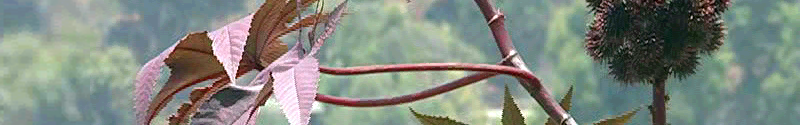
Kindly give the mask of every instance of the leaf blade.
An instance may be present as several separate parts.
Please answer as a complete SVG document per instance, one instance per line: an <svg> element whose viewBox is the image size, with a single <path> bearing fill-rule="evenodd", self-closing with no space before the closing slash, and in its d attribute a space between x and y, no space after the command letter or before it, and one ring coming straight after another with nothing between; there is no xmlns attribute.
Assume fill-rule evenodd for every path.
<svg viewBox="0 0 800 125"><path fill-rule="evenodd" d="M150 96L157 81L160 76L160 72L165 64L164 61L173 50L178 43L175 43L156 57L147 62L140 70L137 74L136 78L134 81L135 92L134 93L134 104L136 120L137 124L149 124L148 114L147 111L151 101Z"/></svg>
<svg viewBox="0 0 800 125"><path fill-rule="evenodd" d="M211 86L205 87L194 88L190 94L190 102L184 103L180 106L177 112L169 117L168 120L170 125L177 124L184 124L189 122L188 118L196 112L197 107L202 106L204 101L208 99L203 99L205 95L211 93L215 93L218 88L222 88L222 87L231 81L225 77L214 82Z"/></svg>
<svg viewBox="0 0 800 125"><path fill-rule="evenodd" d="M211 41L207 35L207 31L190 33L180 40L176 42L173 46L164 51L145 65L137 76L135 85L136 87L134 101L136 101L135 107L137 108L137 123L144 124L149 124L152 119L156 116L166 103L170 101L175 93L197 83L224 75L224 72L221 65L212 54ZM157 70L165 64L171 69L170 75L166 83L152 99L149 98L157 76L152 74L159 74ZM252 68L240 68L240 70L251 70Z"/></svg>
<svg viewBox="0 0 800 125"><path fill-rule="evenodd" d="M317 38L311 49L310 55L315 55L321 47L326 39L332 35L336 28L336 24L337 26L340 22L340 19L343 15L347 8L347 4L349 0L345 0L345 1L341 3L331 12L328 15L327 21L325 25L325 31L323 31L323 34L319 35L319 38Z"/></svg>
<svg viewBox="0 0 800 125"><path fill-rule="evenodd" d="M570 111L571 107L571 101L573 93L573 87L575 87L571 85L564 97L563 96L559 104L566 112ZM552 120L553 119L548 118L546 123L544 124L547 125L558 125L558 123L557 122Z"/></svg>
<svg viewBox="0 0 800 125"><path fill-rule="evenodd" d="M299 104L300 103L296 86L295 69L294 67L299 63L303 55L303 51L302 44L298 42L295 46L264 69L267 72L272 72L271 76L274 78L273 93L275 96L282 111L292 125L303 124L302 114L300 114L301 110Z"/></svg>
<svg viewBox="0 0 800 125"><path fill-rule="evenodd" d="M592 124L597 125L623 125L631 120L634 115L643 107L639 106L630 111L628 111L620 115L612 116L614 117L610 118L602 119Z"/></svg>
<svg viewBox="0 0 800 125"><path fill-rule="evenodd" d="M273 94L272 90L273 88L274 82L271 78L271 72L267 70L262 70L264 71L258 73L256 77L252 82L251 80L250 86L257 86L259 85L264 87L260 90L260 91L249 110L246 117L245 115L241 116L239 121L241 121L240 123L254 124L255 123L255 119L258 115L258 111L260 106L264 105L268 98Z"/></svg>
<svg viewBox="0 0 800 125"><path fill-rule="evenodd" d="M190 94L190 103L185 103L177 110L179 111L169 117L170 124L180 124L184 123L189 122L189 117L195 114L198 108L210 99L213 94L217 93L220 89L231 83L230 79L226 78L226 76L220 76L220 78L216 81L210 85L206 87L195 88ZM239 77L245 74L249 71L245 69L253 69L246 64L250 64L245 62L245 65L239 65L244 67L236 73L235 77Z"/></svg>
<svg viewBox="0 0 800 125"><path fill-rule="evenodd" d="M524 120L524 118L521 113L519 109L515 103L513 98L510 93L509 89L507 85L505 86L504 97L503 112L501 120L502 125L525 125Z"/></svg>
<svg viewBox="0 0 800 125"><path fill-rule="evenodd" d="M155 117L162 108L172 99L172 95L194 84L223 75L221 65L211 53L211 41L207 36L207 32L194 32L186 36L180 41L176 45L175 49L165 60L166 65L171 69L170 76L165 84L152 100L152 101L148 109L148 121Z"/></svg>
<svg viewBox="0 0 800 125"><path fill-rule="evenodd" d="M251 25L252 27L247 31L251 34L247 38L245 48L245 52L255 57L260 64L265 67L267 66L278 58L288 50L285 44L279 41L278 38L293 30L288 30L286 24L291 22L297 15L296 7L295 0L286 1L284 0L268 0L255 12ZM306 8L312 3L319 0L302 0L302 4L300 8Z"/></svg>
<svg viewBox="0 0 800 125"><path fill-rule="evenodd" d="M573 94L573 87L575 87L571 85L569 89L568 90L567 94L562 98L560 102L560 106L566 111L570 111L571 107L572 106L571 101Z"/></svg>
<svg viewBox="0 0 800 125"><path fill-rule="evenodd" d="M453 120L447 117L430 116L428 115L421 114L417 112L411 108L409 108L409 109L421 124L426 125L466 125L466 124Z"/></svg>
<svg viewBox="0 0 800 125"><path fill-rule="evenodd" d="M235 85L236 78L236 74L238 69L239 63L242 59L246 39L249 34L250 24L252 20L252 14L241 19L229 24L209 33L208 32L208 37L213 41L211 46L212 46L213 53L222 65L228 76Z"/></svg>
<svg viewBox="0 0 800 125"><path fill-rule="evenodd" d="M238 86L234 85L230 85L225 87L221 89L216 93L206 102L198 109L197 113L192 118L192 124L224 124L243 123L240 120L242 115L248 113L252 103L255 99L258 92L261 88L260 86L246 87Z"/></svg>
<svg viewBox="0 0 800 125"><path fill-rule="evenodd" d="M314 44L311 49L311 52L302 57L302 42L298 40L293 48L285 55L278 58L277 61L266 68L269 71L274 71L275 85L273 90L277 100L281 106L282 111L292 125L307 125L310 119L311 111L317 92L320 72L319 71L319 63L315 56L323 41L334 32L335 26L338 22L338 17L334 17L327 23L326 32L317 41L318 44ZM342 9L346 7L347 0L337 7L331 15L342 16Z"/></svg>

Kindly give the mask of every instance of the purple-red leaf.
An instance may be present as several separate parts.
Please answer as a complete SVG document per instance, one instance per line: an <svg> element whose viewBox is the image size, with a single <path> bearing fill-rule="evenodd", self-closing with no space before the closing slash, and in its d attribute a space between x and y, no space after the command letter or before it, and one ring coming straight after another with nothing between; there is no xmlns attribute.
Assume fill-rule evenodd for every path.
<svg viewBox="0 0 800 125"><path fill-rule="evenodd" d="M319 81L319 76L320 74L318 70L319 64L317 59L312 56L307 56L298 62L292 67L287 67L283 66L275 67L273 76L275 79L274 92L284 114L292 125L305 125L309 123L311 112L311 108L317 93L317 84ZM285 70L284 68L290 68Z"/></svg>
<svg viewBox="0 0 800 125"><path fill-rule="evenodd" d="M296 30L307 27L313 26L321 21L323 21L327 20L328 16L327 14L321 13L319 14L315 14L302 17L300 20L292 24L286 31L279 34L277 35L284 35Z"/></svg>
<svg viewBox="0 0 800 125"><path fill-rule="evenodd" d="M172 97L170 96L178 91L193 84L213 78L220 75L222 70L221 66L211 54L211 40L206 36L206 32L195 32L188 35L166 50L160 55L153 59L145 65L137 76L136 84L136 92L135 97L137 112L137 123L148 124L163 107ZM148 100L153 87L158 76L160 67L165 64L172 69L171 74L166 84L152 100ZM145 112L141 112L145 106L148 108Z"/></svg>
<svg viewBox="0 0 800 125"><path fill-rule="evenodd" d="M305 95L299 95L299 91L313 91L315 97L316 89L312 90L301 90L298 87L295 76L295 67L300 61L302 55L302 43L297 42L297 44L285 54L277 59L274 63L270 64L265 70L274 72L272 74L274 81L273 90L277 100L280 105L283 112L289 120L289 123L293 125L307 125L310 118L310 109L300 109L305 106L300 106L301 102L305 102L309 96ZM313 97L309 99L313 102Z"/></svg>
<svg viewBox="0 0 800 125"><path fill-rule="evenodd" d="M332 35L340 21L340 17L343 16L344 11L346 11L347 7L346 2L347 4L348 0L345 0L345 1L337 6L333 11L328 14L329 17L325 18L327 19L327 23L325 25L325 31L322 32L324 33L318 37L311 50L310 55L312 55L312 57L316 55L319 49L323 44L326 39Z"/></svg>
<svg viewBox="0 0 800 125"><path fill-rule="evenodd" d="M205 102L211 96L207 97L205 96L215 92L229 83L231 83L229 79L222 77L214 82L211 86L205 87L201 87L193 89L189 96L190 102L188 103L183 103L176 113L172 115L168 118L169 124L183 124L187 123L190 116L196 112L197 108Z"/></svg>
<svg viewBox="0 0 800 125"><path fill-rule="evenodd" d="M246 112L233 123L232 125L255 125L257 121L256 120L256 119L259 114L260 110L259 108L255 108L255 110L249 110Z"/></svg>
<svg viewBox="0 0 800 125"><path fill-rule="evenodd" d="M347 1L337 7L328 19L325 32L317 40L315 44L311 49L311 52L302 57L302 42L298 41L293 48L265 69L273 72L272 76L276 79L273 90L277 100L284 114L292 125L305 125L309 123L311 112L311 108L317 93L317 84L319 81L319 63L315 56L325 39L329 37L333 32L338 21L339 16L341 16Z"/></svg>
<svg viewBox="0 0 800 125"><path fill-rule="evenodd" d="M278 39L286 33L291 31L286 25L292 21L297 16L296 12L297 5L294 0L287 1L285 0L267 0L255 13L253 16L253 20L251 23L252 28L249 29L250 36L247 37L247 43L245 46L245 51L256 58L259 64L265 67L269 65L277 58L281 56L287 49L286 45ZM304 8L318 0L302 0L302 4L300 8Z"/></svg>
<svg viewBox="0 0 800 125"><path fill-rule="evenodd" d="M174 49L178 42L164 51L158 56L152 59L145 64L140 70L137 74L136 78L134 82L135 89L134 96L134 104L136 120L136 124L146 124L149 120L147 111L150 104L150 94L152 94L153 87L155 86L156 82L160 75L161 68L165 65L164 61Z"/></svg>
<svg viewBox="0 0 800 125"><path fill-rule="evenodd" d="M183 89L192 85L224 74L223 71L222 66L212 54L211 41L207 36L207 32L196 32L188 35L179 42L172 53L164 60L166 64L171 70L171 75L166 83L153 99L148 109L149 115L148 121L157 115L160 110L172 99L172 95Z"/></svg>
<svg viewBox="0 0 800 125"><path fill-rule="evenodd" d="M206 32L195 32L189 34L179 41L172 47L166 50L160 55L149 62L142 70L139 75L135 84L137 85L135 99L137 107L137 123L148 124L168 102L172 99L172 95L188 87L197 83L222 76L225 74L222 66L213 54L211 46L212 42L209 38ZM162 65L165 64L171 69L170 76L165 84L152 100L148 99L157 75L151 75ZM239 71L247 71L252 70L254 65L247 63L249 59L245 59L240 61ZM139 113L138 111L142 111L143 106L147 106L145 113Z"/></svg>
<svg viewBox="0 0 800 125"><path fill-rule="evenodd" d="M220 78L212 84L206 87L195 88L190 94L190 103L184 103L178 110L178 112L173 115L169 117L170 124L180 124L188 122L189 117L195 113L200 106L207 102L210 97L215 93L222 88L231 83L229 79L224 76L220 76ZM246 67L250 65L241 65L243 70L238 70L234 77L238 77L250 71L251 67ZM246 64L251 64L249 63L243 63Z"/></svg>
<svg viewBox="0 0 800 125"><path fill-rule="evenodd" d="M213 41L212 46L213 53L222 65L228 76L235 85L236 77L236 73L238 69L239 63L241 61L244 50L245 43L248 35L249 35L248 31L250 28L250 24L252 20L252 14L241 19L209 33L208 37Z"/></svg>
<svg viewBox="0 0 800 125"><path fill-rule="evenodd" d="M258 113L258 106L263 105L263 102L259 103L259 100L266 100L270 95L269 91L273 87L268 72L260 72L255 79L251 81L251 85L247 86L236 86L235 84L231 84L228 86L217 86L220 85L229 85L227 84L219 84L215 83L212 87L204 87L200 89L196 89L192 93L190 98L192 102L190 105L184 105L177 116L170 118L171 123L184 123L189 120L184 119L189 115L194 114L192 118L192 124L209 124L207 123L220 124L249 125L254 124ZM245 90L247 93L234 94L224 93L224 89L237 90ZM223 78L224 82L228 79ZM214 102L219 102L218 104Z"/></svg>
<svg viewBox="0 0 800 125"><path fill-rule="evenodd" d="M296 16L297 4L286 4L295 1L273 0L268 0L256 13L226 26L209 34L205 32L189 34L146 64L136 76L134 97L136 112L136 124L148 124L171 99L173 95L179 91L197 83L214 78L227 75L230 80L237 77L233 71L248 71L253 69L259 64L265 67L288 50L287 46L276 38L296 29L285 26ZM167 64L172 70L168 81L155 97L151 99L150 95L160 74L160 68ZM302 0L300 8L304 8L318 0ZM239 42L246 36L246 45ZM307 26L300 22L300 27ZM248 32L238 32L244 29Z"/></svg>
<svg viewBox="0 0 800 125"><path fill-rule="evenodd" d="M273 86L273 82L271 78L271 72L267 70L263 70L263 71L258 73L256 77L252 82L251 80L250 86L263 86L258 95L254 101L255 102L250 102L251 106L249 109L248 113L246 113L239 118L241 120L245 120L240 122L252 123L255 123L255 119L258 115L258 110L260 106L264 105L267 100L272 94L271 90Z"/></svg>
<svg viewBox="0 0 800 125"><path fill-rule="evenodd" d="M206 102L202 104L195 115L192 118L192 124L202 124L225 125L229 125L235 123L248 123L246 122L240 121L242 114L249 114L249 110L261 87L260 86L246 87L237 86L232 84L221 89L217 92Z"/></svg>

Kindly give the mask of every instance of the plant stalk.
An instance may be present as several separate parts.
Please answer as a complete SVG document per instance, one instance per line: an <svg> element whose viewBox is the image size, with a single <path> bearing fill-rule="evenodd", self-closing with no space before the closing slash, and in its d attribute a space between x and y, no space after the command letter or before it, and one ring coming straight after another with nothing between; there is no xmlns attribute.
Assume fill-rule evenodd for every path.
<svg viewBox="0 0 800 125"><path fill-rule="evenodd" d="M665 89L667 77L662 77L660 78L656 78L653 84L653 107L651 110L653 125L666 125L666 93Z"/></svg>
<svg viewBox="0 0 800 125"><path fill-rule="evenodd" d="M463 87L494 76L498 75L498 73L490 72L481 72L477 73L474 73L468 76L446 83L440 85L433 88L410 94L399 96L392 97L388 98L370 99L349 98L343 97L339 97L321 94L317 94L316 100L322 102L337 105L352 107L374 107L394 105L412 102L424 99L447 92ZM334 75L355 75L353 74L336 74L338 73L342 73L342 69L346 68L333 68L321 66L319 69L323 73ZM508 61L508 58L503 58L505 59L495 64L498 65ZM362 73L368 70L361 68ZM356 67L351 67L352 70Z"/></svg>
<svg viewBox="0 0 800 125"><path fill-rule="evenodd" d="M497 73L487 72L479 72L466 77L450 82L429 89L414 93L405 95L386 98L370 99L350 98L333 96L321 94L317 94L316 100L321 102L326 103L343 106L354 107L377 107L384 106L395 105L412 102L424 99L447 92L460 88L497 75Z"/></svg>
<svg viewBox="0 0 800 125"><path fill-rule="evenodd" d="M496 9L493 6L489 0L474 0L477 5L484 16L494 37L496 43L503 57L511 57L510 61L503 64L518 68L530 73L531 72L517 52L505 27L504 20L504 15ZM557 101L552 98L549 90L542 86L541 84L537 85L536 84L527 82L523 79L517 78L519 82L540 105L550 117L553 121L560 121L560 124L573 125L577 125L574 119L559 105Z"/></svg>

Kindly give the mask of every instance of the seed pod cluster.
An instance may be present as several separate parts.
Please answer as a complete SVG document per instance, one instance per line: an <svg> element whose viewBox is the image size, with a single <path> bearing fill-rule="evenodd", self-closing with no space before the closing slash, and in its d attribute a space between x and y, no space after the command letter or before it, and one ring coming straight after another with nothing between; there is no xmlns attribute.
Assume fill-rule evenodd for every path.
<svg viewBox="0 0 800 125"><path fill-rule="evenodd" d="M594 20L589 24L589 28L586 34L586 41L585 46L588 53L594 60L608 65L611 74L615 79L624 83L637 83L642 82L665 75L683 78L695 73L696 68L699 64L700 54L708 55L717 50L722 45L725 34L725 27L720 15L731 5L730 0L672 0L668 1L662 0L585 0L594 15Z"/></svg>

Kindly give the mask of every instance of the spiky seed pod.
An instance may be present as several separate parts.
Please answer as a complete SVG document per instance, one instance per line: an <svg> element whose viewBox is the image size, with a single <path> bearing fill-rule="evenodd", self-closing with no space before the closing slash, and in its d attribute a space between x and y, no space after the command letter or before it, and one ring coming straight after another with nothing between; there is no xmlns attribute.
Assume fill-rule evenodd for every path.
<svg viewBox="0 0 800 125"><path fill-rule="evenodd" d="M624 83L630 83L645 82L654 78L668 75L681 78L694 74L700 58L698 54L709 54L717 49L722 45L725 34L725 29L720 15L730 4L729 0L673 0L667 3L662 0L587 0L595 15L594 19L589 26L586 36L586 45L587 53L596 61L608 64L609 72L615 79Z"/></svg>
<svg viewBox="0 0 800 125"><path fill-rule="evenodd" d="M721 14L727 11L728 7L730 7L732 5L731 0L708 0L710 1L714 1L713 3L716 9L713 11L717 14Z"/></svg>
<svg viewBox="0 0 800 125"><path fill-rule="evenodd" d="M589 30L586 35L586 42L585 46L587 49L587 53L596 60L601 60L600 58L605 51L601 51L601 43L605 38L605 33L604 31L608 16L608 12L612 9L609 9L613 6L608 1L602 0L595 0L596 2L600 2L595 8L592 1L586 0L592 10L595 14L594 19L589 25Z"/></svg>
<svg viewBox="0 0 800 125"><path fill-rule="evenodd" d="M629 16L626 12L624 3L617 1L603 0L597 8L594 21L590 25L590 29L587 33L586 42L587 40L586 46L588 53L596 60L608 61L610 59L609 55L615 55L614 53L621 47L624 42L627 30L630 30L629 25L626 23L631 21Z"/></svg>
<svg viewBox="0 0 800 125"><path fill-rule="evenodd" d="M690 11L692 18L690 18L690 24L691 29L689 29L690 37L689 35L690 41L696 41L691 46L697 47L699 52L705 54L709 54L714 51L715 51L723 44L723 40L725 35L725 28L719 12L728 7L720 8L717 7L721 6L729 6L729 0L727 5L720 5L716 4L721 0L698 0L693 6L691 11Z"/></svg>
<svg viewBox="0 0 800 125"><path fill-rule="evenodd" d="M600 4L605 0L585 0L586 3L588 3L587 8L589 8L591 12L596 12L596 10L598 10L600 6Z"/></svg>

